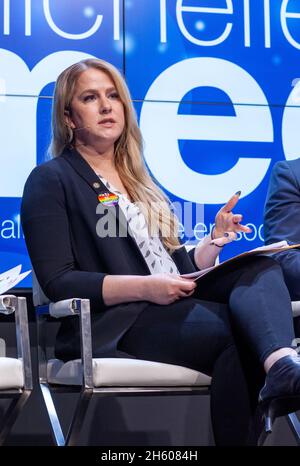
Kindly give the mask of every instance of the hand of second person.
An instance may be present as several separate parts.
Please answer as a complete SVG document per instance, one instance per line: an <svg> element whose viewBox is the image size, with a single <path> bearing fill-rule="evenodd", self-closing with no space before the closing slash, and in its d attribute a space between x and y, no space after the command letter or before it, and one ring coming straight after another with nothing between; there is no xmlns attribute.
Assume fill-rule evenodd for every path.
<svg viewBox="0 0 300 466"><path fill-rule="evenodd" d="M243 217L241 214L235 214L231 211L236 205L239 199L241 192L239 191L230 198L230 199L218 212L215 219L215 227L213 231L212 238L213 242L218 245L219 240L221 240L221 243L225 244L236 239L238 232L242 231L247 233L251 233L252 229L239 223L242 221Z"/></svg>
<svg viewBox="0 0 300 466"><path fill-rule="evenodd" d="M153 302L157 304L169 304L181 298L187 297L191 296L197 286L195 282L191 279L183 278L178 275L165 273L160 273L147 276L146 280L145 299L149 301Z"/></svg>

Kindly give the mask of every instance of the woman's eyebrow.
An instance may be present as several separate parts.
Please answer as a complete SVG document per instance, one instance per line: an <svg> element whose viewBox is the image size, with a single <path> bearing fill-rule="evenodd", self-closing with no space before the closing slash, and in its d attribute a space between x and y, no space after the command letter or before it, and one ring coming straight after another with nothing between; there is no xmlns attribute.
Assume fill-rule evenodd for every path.
<svg viewBox="0 0 300 466"><path fill-rule="evenodd" d="M81 92L79 96L80 98L83 94L87 93L98 94L98 89L90 88L88 89L86 89ZM117 89L113 86L109 87L104 90L107 92L115 91Z"/></svg>

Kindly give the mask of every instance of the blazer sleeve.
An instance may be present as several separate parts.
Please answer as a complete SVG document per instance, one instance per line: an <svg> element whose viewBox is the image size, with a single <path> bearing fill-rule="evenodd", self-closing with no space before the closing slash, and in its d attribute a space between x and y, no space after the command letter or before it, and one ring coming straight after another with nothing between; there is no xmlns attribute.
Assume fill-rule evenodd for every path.
<svg viewBox="0 0 300 466"><path fill-rule="evenodd" d="M195 253L195 247L194 247L188 251L188 254L191 261L195 270L196 271L200 270L199 269L196 264L194 255Z"/></svg>
<svg viewBox="0 0 300 466"><path fill-rule="evenodd" d="M289 164L285 161L281 161L276 164L273 169L270 180L265 207L264 218L264 234L266 244L283 240L286 240L290 243L297 243L300 239L300 228L299 224L300 206L300 188L296 177Z"/></svg>
<svg viewBox="0 0 300 466"><path fill-rule="evenodd" d="M75 260L72 251L69 220L63 186L57 173L53 168L44 164L35 168L30 175L25 185L21 208L21 214L22 226L29 255L38 280L46 296L52 301L56 301L73 297L90 299L92 308L100 310L105 308L102 295L102 287L105 274L101 273L76 270Z"/></svg>
<svg viewBox="0 0 300 466"><path fill-rule="evenodd" d="M175 262L180 273L180 274L191 273L197 271L198 269L195 263L194 258L194 248L190 251L188 253L184 245L172 252L171 256L174 261ZM179 242L181 242L180 239L179 237Z"/></svg>

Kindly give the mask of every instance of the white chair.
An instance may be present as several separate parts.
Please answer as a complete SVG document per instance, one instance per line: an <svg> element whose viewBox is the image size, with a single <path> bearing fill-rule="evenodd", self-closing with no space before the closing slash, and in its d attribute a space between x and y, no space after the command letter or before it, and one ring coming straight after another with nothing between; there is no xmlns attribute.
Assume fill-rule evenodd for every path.
<svg viewBox="0 0 300 466"><path fill-rule="evenodd" d="M115 358L92 358L91 330L90 319L90 305L88 299L70 299L54 303L49 303L38 284L34 275L33 290L33 296L38 323L39 381L51 425L53 437L56 445L60 446L77 444L80 431L88 405L93 395L115 395L122 396L153 395L208 394L211 378L206 375L186 367L137 359ZM46 348L47 320L55 318L63 317L77 315L80 320L82 360L74 360L65 363L57 359L47 359ZM68 433L64 435L53 401L52 392L80 392L74 415L71 421Z"/></svg>
<svg viewBox="0 0 300 466"><path fill-rule="evenodd" d="M16 336L17 342L17 358L6 357L4 340L2 340L0 359L0 398L10 399L11 401L0 423L0 445L2 445L7 437L16 419L31 393L32 389L32 374L28 324L26 300L24 297L16 297L12 295L2 295L0 298L0 314L5 315L15 313Z"/></svg>

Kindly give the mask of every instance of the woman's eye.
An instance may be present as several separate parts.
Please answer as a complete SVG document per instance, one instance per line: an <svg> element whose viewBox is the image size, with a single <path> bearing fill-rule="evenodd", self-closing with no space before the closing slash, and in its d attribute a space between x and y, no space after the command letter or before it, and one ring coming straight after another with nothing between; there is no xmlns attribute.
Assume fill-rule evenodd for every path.
<svg viewBox="0 0 300 466"><path fill-rule="evenodd" d="M87 102L95 99L95 95L89 95L85 96L83 100L85 101L83 102Z"/></svg>
<svg viewBox="0 0 300 466"><path fill-rule="evenodd" d="M115 99L119 98L119 94L116 92L114 92L110 94L109 97Z"/></svg>

